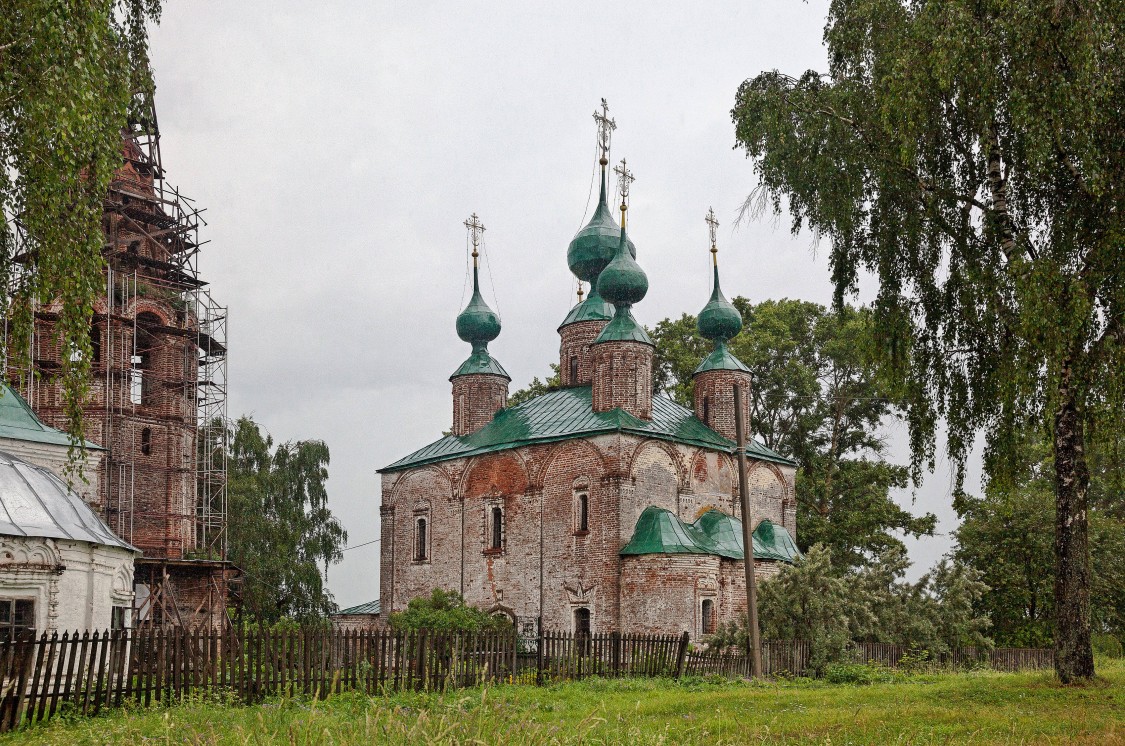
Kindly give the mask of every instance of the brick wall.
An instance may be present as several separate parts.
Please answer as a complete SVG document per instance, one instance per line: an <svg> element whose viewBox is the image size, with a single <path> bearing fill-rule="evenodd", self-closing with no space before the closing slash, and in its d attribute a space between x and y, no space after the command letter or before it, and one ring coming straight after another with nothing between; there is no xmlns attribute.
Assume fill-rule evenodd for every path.
<svg viewBox="0 0 1125 746"><path fill-rule="evenodd" d="M595 344L590 348L593 367L592 397L594 412L605 412L619 407L640 419L649 420L652 415L652 368L654 347L645 343L628 341L612 341Z"/></svg>
<svg viewBox="0 0 1125 746"><path fill-rule="evenodd" d="M700 594L716 592L716 620L731 614L741 586L742 564L705 557L680 558L673 576L650 570L658 557L628 573L618 551L631 539L637 516L648 505L660 505L691 521L712 507L736 515L734 465L728 454L622 434L530 446L383 475L382 500L381 597L385 614L404 609L409 601L438 587L462 591L468 603L514 617L524 632L533 633L540 613L547 628L572 629L575 609L589 609L594 631L625 630L695 633ZM756 519L784 520L784 495L792 495L792 472L751 461L751 490ZM500 550L492 549L491 510L498 507L502 510L502 540ZM418 519L427 521L427 559L415 559ZM587 497L587 531L579 529L579 496ZM759 563L767 575L775 563Z"/></svg>
<svg viewBox="0 0 1125 746"><path fill-rule="evenodd" d="M569 386L590 385L593 378L593 371L590 346L609 321L583 321L569 324L560 328L560 374L562 385ZM571 358L576 358L577 376L572 375Z"/></svg>
<svg viewBox="0 0 1125 746"><path fill-rule="evenodd" d="M452 378L453 408L453 423L452 432L456 435L465 435L475 432L491 421L497 411L506 406L509 380L504 377L490 374L469 374Z"/></svg>
<svg viewBox="0 0 1125 746"><path fill-rule="evenodd" d="M721 435L732 440L736 440L736 428L733 386L738 385L742 386L742 407L747 440L751 439L750 424L750 396L751 374L742 371L712 370L697 374L694 378L694 411L698 418Z"/></svg>

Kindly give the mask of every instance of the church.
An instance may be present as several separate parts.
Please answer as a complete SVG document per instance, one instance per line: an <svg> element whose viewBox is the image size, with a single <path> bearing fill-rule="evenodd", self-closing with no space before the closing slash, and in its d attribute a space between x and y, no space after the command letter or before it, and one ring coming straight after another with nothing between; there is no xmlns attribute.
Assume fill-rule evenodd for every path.
<svg viewBox="0 0 1125 746"><path fill-rule="evenodd" d="M470 355L452 375L452 433L381 469L381 607L384 614L404 610L409 602L438 588L458 590L469 604L511 617L521 634L534 635L539 628L577 632L688 633L695 639L746 613L743 537L737 475L734 386L742 387L743 419L749 424L750 370L729 351L728 342L742 329L741 315L722 294L712 225L713 293L698 316L698 331L715 346L694 372L694 405L691 410L653 391L654 342L630 310L647 295L648 281L625 229L629 176L623 168L619 224L606 196L607 118L599 114L601 193L593 218L571 240L567 253L568 268L591 289L560 324L560 386L516 406L506 406L510 377L487 347L501 332L500 320L479 293L477 245L482 227L475 215L467 224L473 244L473 295L456 322L457 336L472 347ZM796 557L795 463L749 438L746 447L755 568L758 578L769 577Z"/></svg>

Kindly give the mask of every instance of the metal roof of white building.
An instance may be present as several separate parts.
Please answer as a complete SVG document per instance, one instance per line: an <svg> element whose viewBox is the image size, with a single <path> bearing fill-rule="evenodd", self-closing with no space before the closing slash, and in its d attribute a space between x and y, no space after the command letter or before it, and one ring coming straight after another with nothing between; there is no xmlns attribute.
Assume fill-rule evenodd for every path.
<svg viewBox="0 0 1125 746"><path fill-rule="evenodd" d="M137 549L116 536L83 500L51 471L24 461L0 450L0 535L65 539L116 547L139 553Z"/></svg>

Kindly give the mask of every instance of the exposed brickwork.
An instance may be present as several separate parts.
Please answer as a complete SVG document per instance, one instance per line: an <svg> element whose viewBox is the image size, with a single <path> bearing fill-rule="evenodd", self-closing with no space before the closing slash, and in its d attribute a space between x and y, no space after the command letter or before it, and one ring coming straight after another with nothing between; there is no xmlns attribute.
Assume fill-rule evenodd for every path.
<svg viewBox="0 0 1125 746"><path fill-rule="evenodd" d="M582 321L569 324L560 328L560 378L563 386L590 385L593 378L593 368L589 347L609 321Z"/></svg>
<svg viewBox="0 0 1125 746"><path fill-rule="evenodd" d="M738 593L743 592L742 563L701 556L621 558L618 551L631 539L637 516L648 504L666 507L690 522L712 507L737 515L734 470L730 454L621 434L515 448L498 454L454 460L383 475L382 506L381 597L385 614L403 609L412 598L428 594L435 586L461 591L469 603L514 617L524 631L533 633L539 616L547 628L572 629L576 609L589 609L594 631L624 630L698 634L701 599L713 597L716 623L732 618L739 609ZM793 471L751 461L751 494L756 518L783 523L784 499L792 497ZM492 509L502 509L501 548L492 549ZM417 559L418 519L426 520L426 558ZM587 497L588 530L579 530L580 495ZM776 562L758 562L762 575L776 571Z"/></svg>
<svg viewBox="0 0 1125 746"><path fill-rule="evenodd" d="M650 345L641 342L625 341L610 341L591 345L590 352L593 368L592 396L594 412L606 412L618 407L641 419L652 419L652 367L654 348Z"/></svg>
<svg viewBox="0 0 1125 746"><path fill-rule="evenodd" d="M496 412L506 406L509 380L502 376L489 374L469 374L452 378L453 408L453 435L465 435L475 432L492 420Z"/></svg>
<svg viewBox="0 0 1125 746"><path fill-rule="evenodd" d="M732 440L736 439L734 396L733 389L736 384L742 386L742 403L744 424L747 429L746 438L750 439L750 388L752 379L750 374L742 371L720 370L712 370L697 374L694 378L694 410L698 418L718 433Z"/></svg>

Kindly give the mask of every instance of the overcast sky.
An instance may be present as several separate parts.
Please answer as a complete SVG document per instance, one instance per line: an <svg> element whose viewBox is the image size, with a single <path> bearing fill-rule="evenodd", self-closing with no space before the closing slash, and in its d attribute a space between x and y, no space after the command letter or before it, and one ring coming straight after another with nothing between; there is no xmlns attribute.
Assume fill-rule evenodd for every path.
<svg viewBox="0 0 1125 746"><path fill-rule="evenodd" d="M219 300L230 306L230 416L250 414L278 440L319 438L330 446L329 506L345 525L352 546L378 538L379 468L439 437L452 420L449 375L470 351L455 335L454 320L465 299L466 260L464 220L475 211L487 227L485 296L503 318L503 332L490 348L512 376L512 391L545 374L558 355L557 327L573 302L574 282L566 266L566 247L590 209L595 137L591 114L604 96L617 123L611 159L627 158L634 175L629 228L651 288L634 313L646 325L701 308L709 295L705 214L712 205L720 222L719 242L726 294L831 302L827 252L772 218L734 228L738 207L755 184L751 163L735 149L730 112L739 83L767 68L794 73L825 66L822 36L827 2L788 0L695 3L569 2L542 7L526 2L233 2L170 0L151 38L164 163L170 182L208 209L201 269ZM378 597L378 543L352 550L329 572L330 587L341 607ZM950 505L950 468L944 462L918 491L902 491L899 502L939 514L943 535L956 526ZM917 574L949 550L945 535L910 544ZM893 456L905 462L904 428L892 425ZM860 299L874 295L869 282Z"/></svg>

